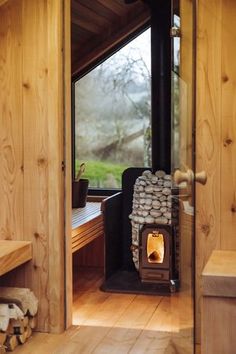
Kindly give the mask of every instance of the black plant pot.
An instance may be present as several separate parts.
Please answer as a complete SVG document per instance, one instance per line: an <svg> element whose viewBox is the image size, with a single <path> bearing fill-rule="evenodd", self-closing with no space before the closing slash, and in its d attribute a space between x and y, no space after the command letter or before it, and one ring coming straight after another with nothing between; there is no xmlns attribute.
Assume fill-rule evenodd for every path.
<svg viewBox="0 0 236 354"><path fill-rule="evenodd" d="M78 181L73 181L72 184L72 208L82 208L86 206L87 197L88 191L89 180L87 179L81 179Z"/></svg>

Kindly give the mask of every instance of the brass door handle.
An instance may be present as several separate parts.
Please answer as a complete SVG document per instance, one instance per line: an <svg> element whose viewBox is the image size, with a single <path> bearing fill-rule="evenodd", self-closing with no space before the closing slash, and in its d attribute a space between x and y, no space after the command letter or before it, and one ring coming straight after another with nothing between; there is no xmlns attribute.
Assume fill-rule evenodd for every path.
<svg viewBox="0 0 236 354"><path fill-rule="evenodd" d="M179 170L176 170L174 174L174 180L177 185L181 183L181 182L185 182L190 185L195 181L203 185L205 185L207 181L207 176L205 171L202 171L195 174L194 173L192 170L189 169L185 172L183 172Z"/></svg>

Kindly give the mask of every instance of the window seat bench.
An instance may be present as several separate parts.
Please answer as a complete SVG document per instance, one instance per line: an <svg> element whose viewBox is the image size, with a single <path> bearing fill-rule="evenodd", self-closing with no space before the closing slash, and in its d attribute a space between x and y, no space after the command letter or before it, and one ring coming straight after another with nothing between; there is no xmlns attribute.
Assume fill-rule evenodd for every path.
<svg viewBox="0 0 236 354"><path fill-rule="evenodd" d="M95 239L103 235L104 231L103 222L103 216L101 206L101 202L87 202L85 208L76 208L72 209L72 253L77 251Z"/></svg>

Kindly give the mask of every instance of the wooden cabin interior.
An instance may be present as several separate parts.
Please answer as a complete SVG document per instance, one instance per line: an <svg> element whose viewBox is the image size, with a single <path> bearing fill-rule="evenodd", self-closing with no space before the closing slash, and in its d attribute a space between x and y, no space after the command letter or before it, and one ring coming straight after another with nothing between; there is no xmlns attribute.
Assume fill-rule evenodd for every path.
<svg viewBox="0 0 236 354"><path fill-rule="evenodd" d="M1 314L1 288L17 287L30 289L38 299L37 326L27 341L19 338L19 333L9 332L6 336L0 326L0 354L4 352L12 337L19 344L14 349L14 353L56 353L83 353L234 354L236 345L235 333L236 299L236 243L234 235L236 227L236 166L234 162L236 130L235 115L236 75L234 46L236 31L234 24L236 13L236 2L231 0L0 0L0 237L0 318ZM72 207L76 174L75 95L75 84L96 66L149 28L151 33L151 89L152 163L149 167L132 166L123 173L122 185L111 194L90 187L85 205ZM142 265L144 244L134 244L129 216L132 211L133 191L141 176L159 181L161 186L171 179L174 187L169 200L177 200L178 210L174 222L172 213L165 226L158 224L157 234L169 242L164 254L168 254L169 268L148 270ZM175 39L179 44L178 58L179 70L174 73ZM173 126L174 104L178 105L178 127ZM174 100L174 75L178 76L178 99ZM138 272L132 260L137 249L139 255ZM180 19L180 30L173 20L174 14ZM167 173L155 175L160 169ZM139 236L144 233L139 225Z"/></svg>

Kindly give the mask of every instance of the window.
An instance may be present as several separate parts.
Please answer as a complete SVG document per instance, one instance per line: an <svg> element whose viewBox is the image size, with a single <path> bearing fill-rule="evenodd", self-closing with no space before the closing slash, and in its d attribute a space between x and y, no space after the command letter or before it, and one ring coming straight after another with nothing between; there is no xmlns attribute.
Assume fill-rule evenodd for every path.
<svg viewBox="0 0 236 354"><path fill-rule="evenodd" d="M85 163L86 167L83 177L88 178L90 188L98 188L107 189L120 188L122 172L128 167L136 167L151 166L151 56L150 29L147 29L102 63L74 83L75 123L74 170L77 175L81 163Z"/></svg>

